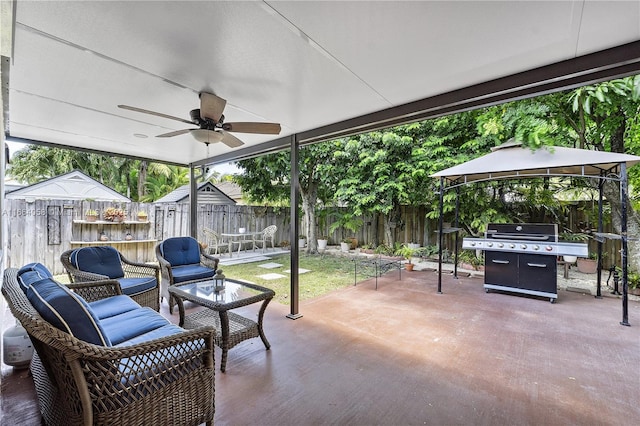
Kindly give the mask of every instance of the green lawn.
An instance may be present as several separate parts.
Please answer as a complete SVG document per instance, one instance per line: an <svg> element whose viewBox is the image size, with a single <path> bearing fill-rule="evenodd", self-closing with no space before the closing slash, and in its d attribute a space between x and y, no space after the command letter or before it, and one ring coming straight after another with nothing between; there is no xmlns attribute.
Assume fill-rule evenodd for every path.
<svg viewBox="0 0 640 426"><path fill-rule="evenodd" d="M353 262L347 257L327 255L310 255L300 254L299 267L311 271L299 275L299 282L300 300L309 299L349 285L353 285ZM275 299L288 306L290 298L290 274L283 271L290 269L290 255L283 255L260 262L221 266L226 277L246 280L274 290L276 294ZM269 273L277 273L285 277L273 280L262 279L257 276ZM261 268L257 266L266 263L280 263L281 267L270 269Z"/></svg>
<svg viewBox="0 0 640 426"><path fill-rule="evenodd" d="M345 287L353 284L354 277L353 262L347 257L328 255L311 255L301 254L299 260L300 268L311 270L299 276L299 282L300 300L304 300L328 293L333 290ZM276 294L275 299L287 306L290 302L290 274L283 271L290 269L290 255L287 254L259 262L220 266L226 277L249 281L274 290ZM285 277L273 280L265 280L257 276L275 272ZM270 269L261 268L257 266L266 263L280 263L281 267ZM55 277L59 282L68 283L68 276L64 274Z"/></svg>

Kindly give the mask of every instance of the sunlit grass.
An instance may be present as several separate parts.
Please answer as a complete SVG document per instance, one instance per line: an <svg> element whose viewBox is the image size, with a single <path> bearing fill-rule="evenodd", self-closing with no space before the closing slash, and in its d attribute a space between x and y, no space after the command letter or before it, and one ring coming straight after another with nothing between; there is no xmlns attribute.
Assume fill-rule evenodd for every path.
<svg viewBox="0 0 640 426"><path fill-rule="evenodd" d="M299 263L300 269L306 269L310 271L299 275L299 286L300 300L305 300L329 293L334 290L354 284L354 266L350 258L341 256L327 255L312 255L300 254ZM245 280L274 290L276 294L275 299L281 303L286 305L290 304L290 274L286 271L290 269L290 255L286 254L265 261L232 265L224 265L220 266L226 277L231 278ZM266 280L258 277L270 273L277 273L285 277L273 280ZM270 269L258 267L265 263L280 263L281 267ZM53 277L61 283L69 283L67 273Z"/></svg>
<svg viewBox="0 0 640 426"><path fill-rule="evenodd" d="M299 268L311 271L299 275L299 284L300 300L305 300L329 293L334 290L354 284L353 262L347 257L328 255L311 255L301 254L299 260ZM290 255L282 255L266 261L233 265L224 265L220 267L226 277L249 281L274 290L276 294L275 299L281 303L288 305L290 300L290 274L286 271L290 269ZM258 277L269 273L277 273L285 277L268 281ZM280 263L281 267L270 269L258 267L265 263Z"/></svg>

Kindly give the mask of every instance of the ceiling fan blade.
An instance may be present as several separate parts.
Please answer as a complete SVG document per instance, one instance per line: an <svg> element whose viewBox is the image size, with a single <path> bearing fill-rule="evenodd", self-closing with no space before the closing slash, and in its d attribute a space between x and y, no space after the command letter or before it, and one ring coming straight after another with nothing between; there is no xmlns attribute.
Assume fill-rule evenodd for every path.
<svg viewBox="0 0 640 426"><path fill-rule="evenodd" d="M118 105L119 108L133 111L161 117L178 121L183 122L188 124L192 124L197 125L197 124L191 121L177 117L161 113L156 112L135 107L126 105Z"/></svg>
<svg viewBox="0 0 640 426"><path fill-rule="evenodd" d="M201 104L200 109L200 114L203 119L212 119L217 123L219 122L226 104L226 100L215 95L210 93L202 92L200 95L200 100Z"/></svg>
<svg viewBox="0 0 640 426"><path fill-rule="evenodd" d="M155 136L157 137L164 138L176 136L190 132L193 129L185 129L181 130L170 132L163 134Z"/></svg>
<svg viewBox="0 0 640 426"><path fill-rule="evenodd" d="M234 122L230 123L224 123L222 127L225 130L233 132L248 133L273 134L279 134L281 130L281 127L279 123L246 122Z"/></svg>
<svg viewBox="0 0 640 426"><path fill-rule="evenodd" d="M235 148L244 145L244 142L237 138L231 134L226 132L224 132L222 137L221 142L225 144L229 147L231 148Z"/></svg>

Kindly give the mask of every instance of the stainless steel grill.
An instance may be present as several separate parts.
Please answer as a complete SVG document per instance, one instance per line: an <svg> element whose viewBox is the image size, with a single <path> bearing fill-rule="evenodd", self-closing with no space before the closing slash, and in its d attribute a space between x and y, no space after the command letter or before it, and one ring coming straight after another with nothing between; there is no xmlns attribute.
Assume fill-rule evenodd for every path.
<svg viewBox="0 0 640 426"><path fill-rule="evenodd" d="M584 243L574 243L558 242L557 224L489 224L484 238L464 238L462 248L467 249L485 250L485 290L499 290L548 297L553 304L557 296L557 266L556 257L562 255L588 256L588 246Z"/></svg>

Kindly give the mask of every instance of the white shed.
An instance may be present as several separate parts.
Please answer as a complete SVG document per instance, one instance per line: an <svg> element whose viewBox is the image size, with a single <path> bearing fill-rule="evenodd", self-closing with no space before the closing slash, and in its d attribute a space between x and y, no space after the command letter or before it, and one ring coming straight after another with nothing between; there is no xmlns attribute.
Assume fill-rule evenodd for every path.
<svg viewBox="0 0 640 426"><path fill-rule="evenodd" d="M28 200L45 199L72 200L85 200L130 202L130 199L90 177L77 170L61 175L5 193L7 199L24 199Z"/></svg>

